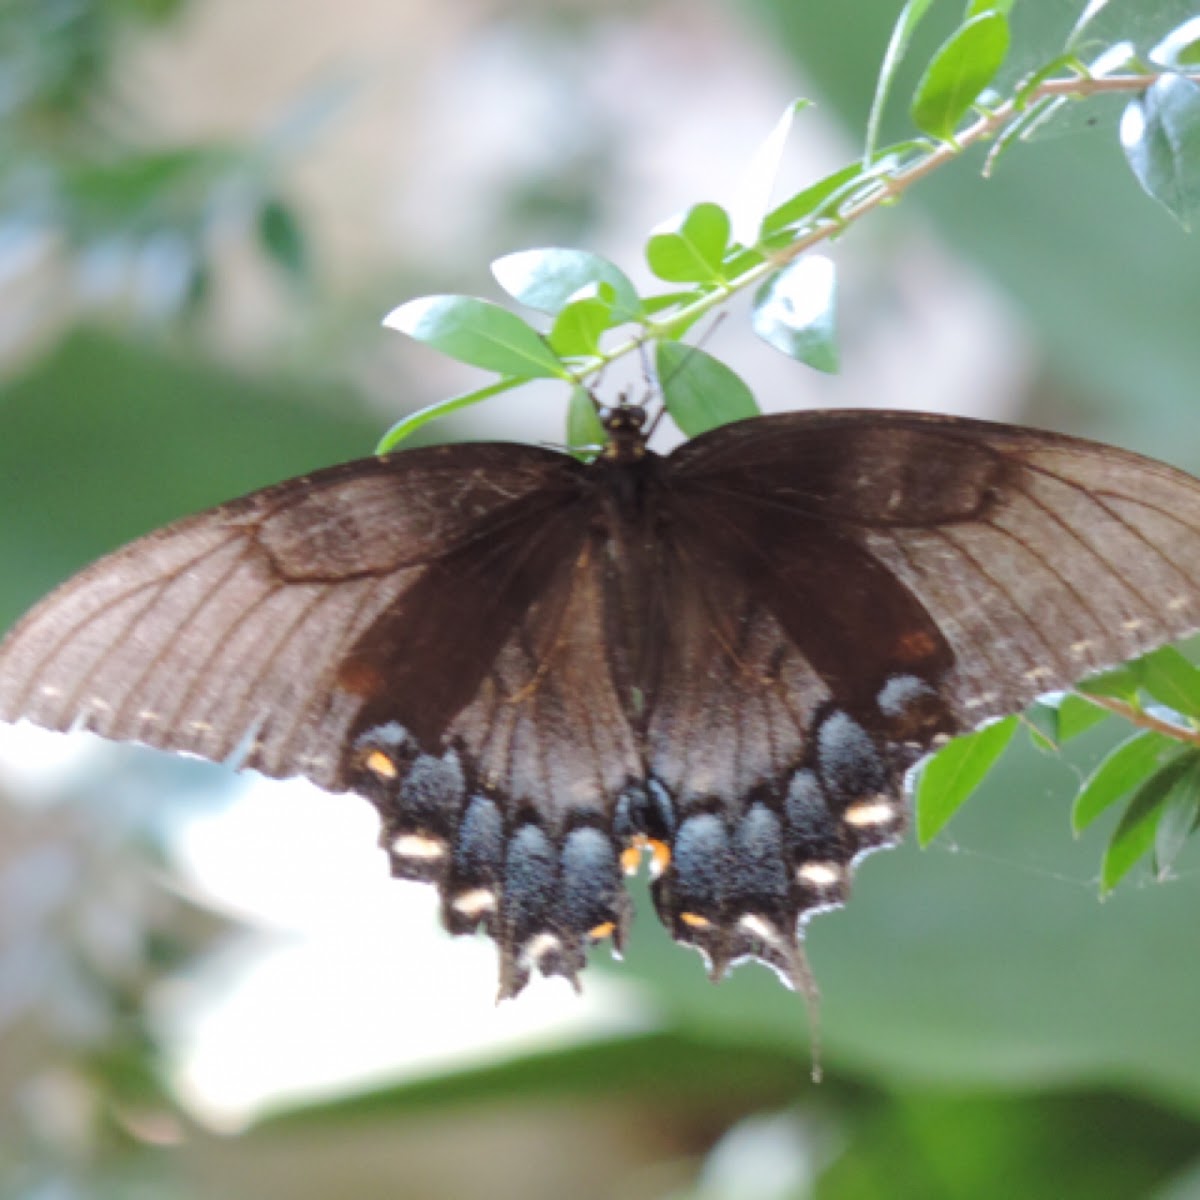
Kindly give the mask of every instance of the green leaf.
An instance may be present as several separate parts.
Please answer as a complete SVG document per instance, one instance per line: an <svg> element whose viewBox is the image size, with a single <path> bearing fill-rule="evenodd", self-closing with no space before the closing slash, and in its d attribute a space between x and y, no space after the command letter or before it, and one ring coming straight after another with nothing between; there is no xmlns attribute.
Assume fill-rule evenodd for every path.
<svg viewBox="0 0 1200 1200"><path fill-rule="evenodd" d="M571 390L567 419L567 443L573 448L600 447L605 443L606 435L597 413L595 403L590 392L581 385L574 385Z"/></svg>
<svg viewBox="0 0 1200 1200"><path fill-rule="evenodd" d="M1133 666L1126 664L1089 677L1076 684L1076 690L1082 693L1115 698L1136 707L1138 703L1139 679Z"/></svg>
<svg viewBox="0 0 1200 1200"><path fill-rule="evenodd" d="M997 162L1017 140L1025 141L1031 138L1035 132L1049 124L1058 113L1064 110L1067 102L1064 98L1052 98L1046 97L1027 107L1008 124L994 142L987 156L982 172L983 178L990 178Z"/></svg>
<svg viewBox="0 0 1200 1200"><path fill-rule="evenodd" d="M764 256L755 249L740 248L735 247L726 258L723 265L723 272L727 280L732 283L738 281L744 274L761 266L766 262Z"/></svg>
<svg viewBox="0 0 1200 1200"><path fill-rule="evenodd" d="M688 291L681 291L660 294L643 298L642 304L644 314L649 317L655 316L674 306L680 306L685 305L697 299L700 293Z"/></svg>
<svg viewBox="0 0 1200 1200"><path fill-rule="evenodd" d="M957 125L1002 66L1009 44L1008 22L1000 12L991 11L966 22L937 50L918 86L911 107L911 116L918 129L942 141L952 143Z"/></svg>
<svg viewBox="0 0 1200 1200"><path fill-rule="evenodd" d="M852 164L827 176L792 196L767 214L762 223L762 237L766 238L773 234L779 233L813 216L827 199L847 186L871 178L871 171L858 164Z"/></svg>
<svg viewBox="0 0 1200 1200"><path fill-rule="evenodd" d="M758 415L759 409L752 392L740 377L722 362L696 347L673 341L661 340L656 345L656 371L666 407L673 420L686 435L691 437L734 421Z"/></svg>
<svg viewBox="0 0 1200 1200"><path fill-rule="evenodd" d="M547 338L551 347L560 357L569 358L594 356L600 354L600 338L611 327L613 306L611 302L595 295L570 301L559 313Z"/></svg>
<svg viewBox="0 0 1200 1200"><path fill-rule="evenodd" d="M1085 78L1089 72L1076 54L1064 52L1044 64L1036 70L1023 77L1016 88L1013 95L1015 105L1019 109L1024 109L1031 96L1041 84L1050 79L1068 72Z"/></svg>
<svg viewBox="0 0 1200 1200"><path fill-rule="evenodd" d="M1200 65L1200 17L1192 17L1166 35L1149 53L1148 57L1154 62L1178 70L1183 70Z"/></svg>
<svg viewBox="0 0 1200 1200"><path fill-rule="evenodd" d="M1071 30L1065 45L1068 50L1072 50L1080 44L1089 24L1107 7L1111 0L1088 0L1087 4Z"/></svg>
<svg viewBox="0 0 1200 1200"><path fill-rule="evenodd" d="M129 153L110 159L88 158L82 161L69 161L62 171L60 182L64 209L60 215L76 237L113 233L114 229L144 228L148 219L176 228L193 220L203 205L212 203L212 190L222 176L229 177L237 164L234 150L216 146Z"/></svg>
<svg viewBox="0 0 1200 1200"><path fill-rule="evenodd" d="M1169 791L1163 804L1155 834L1154 855L1156 872L1161 880L1169 874L1200 817L1200 754L1189 752L1187 765Z"/></svg>
<svg viewBox="0 0 1200 1200"><path fill-rule="evenodd" d="M1016 0L970 0L965 11L964 20L969 20L973 18L993 11L998 12L1006 17L1010 15Z"/></svg>
<svg viewBox="0 0 1200 1200"><path fill-rule="evenodd" d="M874 97L868 119L864 146L863 163L868 164L872 161L878 139L878 133L889 93L897 71L917 26L930 7L932 0L907 0L893 27L891 35L877 79Z"/></svg>
<svg viewBox="0 0 1200 1200"><path fill-rule="evenodd" d="M1165 206L1186 230L1200 205L1200 86L1176 74L1162 75L1141 97L1131 101L1124 111L1120 125L1120 139L1131 169L1145 191Z"/></svg>
<svg viewBox="0 0 1200 1200"><path fill-rule="evenodd" d="M760 338L784 353L818 370L835 374L839 367L836 333L836 270L833 261L821 255L807 255L794 262L769 279L757 293L752 319L753 329Z"/></svg>
<svg viewBox="0 0 1200 1200"><path fill-rule="evenodd" d="M1103 708L1096 705L1077 693L1067 693L1058 705L1058 740L1065 742L1106 720L1111 714Z"/></svg>
<svg viewBox="0 0 1200 1200"><path fill-rule="evenodd" d="M1164 646L1132 664L1142 689L1151 697L1176 712L1185 716L1200 719L1200 671L1172 646Z"/></svg>
<svg viewBox="0 0 1200 1200"><path fill-rule="evenodd" d="M286 1140L367 1123L403 1123L406 1115L421 1122L433 1119L433 1114L460 1113L465 1106L490 1106L487 1111L506 1112L522 1106L572 1109L582 1103L649 1104L659 1111L712 1096L747 1113L788 1103L807 1068L807 1058L792 1041L755 1040L710 1026L696 1029L622 1033L578 1045L536 1046L500 1060L424 1074L405 1082L273 1112L255 1126L255 1131ZM533 1200L548 1193L537 1186L513 1192Z"/></svg>
<svg viewBox="0 0 1200 1200"><path fill-rule="evenodd" d="M1186 760L1171 762L1144 782L1134 796L1122 818L1106 850L1101 867L1101 893L1105 894L1111 891L1132 868L1153 847L1163 807L1181 775L1189 764Z"/></svg>
<svg viewBox="0 0 1200 1200"><path fill-rule="evenodd" d="M641 304L634 285L620 268L602 256L582 250L550 247L520 251L495 260L490 268L501 287L521 303L532 309L554 315L586 288L603 283L611 286L614 292L613 315L619 323L637 320L641 312Z"/></svg>
<svg viewBox="0 0 1200 1200"><path fill-rule="evenodd" d="M257 224L259 239L269 258L295 279L307 278L310 265L307 245L302 229L291 208L277 199L270 199L259 208Z"/></svg>
<svg viewBox="0 0 1200 1200"><path fill-rule="evenodd" d="M965 737L957 738L925 763L921 770L915 793L918 839L922 846L928 845L980 784L1009 744L1018 727L1018 717L1011 716L992 723Z"/></svg>
<svg viewBox="0 0 1200 1200"><path fill-rule="evenodd" d="M733 236L747 247L758 240L763 218L768 210L779 172L781 159L796 115L811 104L807 99L797 99L790 104L767 137L756 150L746 171L737 186L735 199L731 205L731 217Z"/></svg>
<svg viewBox="0 0 1200 1200"><path fill-rule="evenodd" d="M1072 811L1072 828L1078 834L1112 805L1127 795L1153 772L1181 750L1179 744L1164 734L1151 730L1135 734L1108 753L1083 784L1074 801Z"/></svg>
<svg viewBox="0 0 1200 1200"><path fill-rule="evenodd" d="M419 428L434 420L479 403L494 396L514 389L528 382L528 377L515 377L501 380L485 387L429 405L403 418L388 429L376 446L376 454L388 454Z"/></svg>
<svg viewBox="0 0 1200 1200"><path fill-rule="evenodd" d="M1108 711L1074 692L1058 692L1041 697L1028 711L1025 716L1039 734L1049 740L1056 749L1066 742L1107 719L1111 715Z"/></svg>
<svg viewBox="0 0 1200 1200"><path fill-rule="evenodd" d="M567 378L569 373L539 333L516 315L494 304L477 298L453 295L424 296L400 306L388 314L383 323L435 348L460 361L510 376Z"/></svg>
<svg viewBox="0 0 1200 1200"><path fill-rule="evenodd" d="M1038 703L1031 706L1020 718L1022 723L1026 728L1035 747L1044 752L1057 753L1059 749L1058 713L1056 705L1048 703Z"/></svg>
<svg viewBox="0 0 1200 1200"><path fill-rule="evenodd" d="M669 282L719 283L723 281L722 266L730 236L730 218L722 207L706 202L692 206L682 217L673 218L659 227L650 238L646 247L646 259L652 271L660 278Z"/></svg>
<svg viewBox="0 0 1200 1200"><path fill-rule="evenodd" d="M852 164L816 182L782 203L765 217L759 245L765 249L777 249L791 243L793 229L813 226L821 218L837 220L840 208L874 187L876 178L888 175L932 148L932 143L924 139L908 139L879 151L870 166Z"/></svg>

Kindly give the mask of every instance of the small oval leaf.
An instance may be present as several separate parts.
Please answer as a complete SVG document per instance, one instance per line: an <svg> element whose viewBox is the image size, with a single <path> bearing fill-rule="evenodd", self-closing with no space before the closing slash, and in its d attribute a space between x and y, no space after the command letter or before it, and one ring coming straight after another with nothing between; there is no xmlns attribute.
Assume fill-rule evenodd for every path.
<svg viewBox="0 0 1200 1200"><path fill-rule="evenodd" d="M1110 751L1084 782L1073 803L1072 827L1078 834L1112 805L1127 795L1181 748L1179 744L1164 734L1151 730L1134 735Z"/></svg>
<svg viewBox="0 0 1200 1200"><path fill-rule="evenodd" d="M1112 714L1107 710L1075 692L1056 692L1040 697L1026 714L1040 732L1044 734L1057 747L1108 719Z"/></svg>
<svg viewBox="0 0 1200 1200"><path fill-rule="evenodd" d="M517 252L495 260L491 265L492 273L502 288L521 303L532 309L554 315L585 288L602 283L610 285L614 293L614 318L619 322L635 321L642 311L636 288L621 269L604 257L590 252L566 248L546 247Z"/></svg>
<svg viewBox="0 0 1200 1200"><path fill-rule="evenodd" d="M1112 0L1088 0L1082 12L1076 21L1069 34L1066 44L1067 50L1073 50L1080 44L1088 30L1090 23L1110 4Z"/></svg>
<svg viewBox="0 0 1200 1200"><path fill-rule="evenodd" d="M1021 715L1021 722L1027 730L1035 748L1045 753L1059 753L1059 738L1057 712L1054 706L1043 703L1035 703Z"/></svg>
<svg viewBox="0 0 1200 1200"><path fill-rule="evenodd" d="M1190 229L1192 220L1200 206L1200 86L1174 73L1161 76L1142 96L1130 102L1124 111L1120 125L1120 139L1129 165L1144 190L1167 208L1185 229Z"/></svg>
<svg viewBox="0 0 1200 1200"><path fill-rule="evenodd" d="M1165 646L1132 664L1141 688L1151 697L1182 716L1200 719L1200 671L1174 646Z"/></svg>
<svg viewBox="0 0 1200 1200"><path fill-rule="evenodd" d="M1127 664L1091 676L1075 685L1080 693L1111 697L1136 707L1138 703L1138 689L1139 685L1135 669Z"/></svg>
<svg viewBox="0 0 1200 1200"><path fill-rule="evenodd" d="M1015 0L969 0L964 19L970 19L985 14L990 11L996 11L1008 17L1015 3Z"/></svg>
<svg viewBox="0 0 1200 1200"><path fill-rule="evenodd" d="M1072 693L1065 695L1058 707L1058 735L1060 740L1065 742L1106 720L1111 714L1105 709L1093 703L1079 693Z"/></svg>
<svg viewBox="0 0 1200 1200"><path fill-rule="evenodd" d="M589 391L581 385L572 386L567 417L567 437L568 445L578 449L603 446L606 438L605 432L596 410L596 406Z"/></svg>
<svg viewBox="0 0 1200 1200"><path fill-rule="evenodd" d="M911 116L918 128L931 136L952 143L957 125L1002 66L1009 47L1009 24L1003 14L993 10L974 17L958 28L936 53L917 87L911 107Z"/></svg>
<svg viewBox="0 0 1200 1200"><path fill-rule="evenodd" d="M731 205L732 236L745 245L750 246L757 240L763 218L768 210L777 179L783 154L796 115L811 104L803 98L791 102L771 132L756 150L746 171L738 184L735 198Z"/></svg>
<svg viewBox="0 0 1200 1200"><path fill-rule="evenodd" d="M864 161L869 162L873 155L888 96L897 71L903 59L916 28L930 7L932 0L907 0L893 26L888 45L877 78L873 100L867 124L864 153Z"/></svg>
<svg viewBox="0 0 1200 1200"><path fill-rule="evenodd" d="M700 203L692 207L681 217L674 218L660 226L651 236L646 247L646 259L652 271L660 278L669 282L715 283L723 280L722 265L730 238L730 218L723 208L713 203Z"/></svg>
<svg viewBox="0 0 1200 1200"><path fill-rule="evenodd" d="M918 840L922 846L927 846L976 789L1010 743L1018 727L1018 717L1011 716L989 724L972 734L955 739L923 765L917 783L915 796Z"/></svg>
<svg viewBox="0 0 1200 1200"><path fill-rule="evenodd" d="M437 295L418 298L396 308L384 318L383 324L439 349L450 357L469 364L508 375L531 377L569 377L565 367L537 331L513 313L487 301L471 297L451 295Z"/></svg>
<svg viewBox="0 0 1200 1200"><path fill-rule="evenodd" d="M766 261L763 255L753 248L734 248L724 261L723 270L726 278L731 284L735 284L743 275L762 266Z"/></svg>
<svg viewBox="0 0 1200 1200"><path fill-rule="evenodd" d="M1148 56L1152 61L1173 69L1184 70L1200 65L1200 15L1189 19L1171 31L1154 46Z"/></svg>
<svg viewBox="0 0 1200 1200"><path fill-rule="evenodd" d="M1196 826L1200 811L1200 756L1193 752L1188 755L1188 764L1167 794L1155 832L1154 855L1156 873L1161 880L1169 875L1183 848Z"/></svg>
<svg viewBox="0 0 1200 1200"><path fill-rule="evenodd" d="M681 307L696 299L698 294L690 291L680 291L660 294L646 297L642 301L644 314L649 317L656 316L673 307Z"/></svg>
<svg viewBox="0 0 1200 1200"><path fill-rule="evenodd" d="M858 164L853 164L832 173L797 193L769 212L763 219L761 237L765 238L785 230L811 217L821 209L823 204L831 195L856 182L870 177L870 173Z"/></svg>
<svg viewBox="0 0 1200 1200"><path fill-rule="evenodd" d="M380 439L375 450L375 454L386 454L393 450L419 428L434 420L482 402L492 397L514 389L528 382L528 377L507 378L479 389L434 403L406 416L391 426Z"/></svg>
<svg viewBox="0 0 1200 1200"><path fill-rule="evenodd" d="M758 415L759 408L749 387L724 363L696 347L673 341L659 341L656 346L656 371L666 407L674 421L685 434L691 437L734 421Z"/></svg>
<svg viewBox="0 0 1200 1200"><path fill-rule="evenodd" d="M836 269L833 261L821 255L806 255L777 273L757 293L752 320L753 329L760 338L784 353L818 370L835 374L840 367L836 337Z"/></svg>
<svg viewBox="0 0 1200 1200"><path fill-rule="evenodd" d="M1170 763L1145 781L1131 801L1106 849L1101 870L1101 893L1105 894L1111 891L1139 860L1144 857L1154 844L1158 825L1161 818L1164 804L1190 762L1185 759Z"/></svg>
<svg viewBox="0 0 1200 1200"><path fill-rule="evenodd" d="M269 199L260 208L257 221L259 238L270 259L296 280L302 280L308 276L310 265L308 247L304 232L291 207L276 199Z"/></svg>
<svg viewBox="0 0 1200 1200"><path fill-rule="evenodd" d="M566 358L589 357L596 356L600 351L600 338L612 325L612 304L597 296L590 296L571 301L559 313L547 338L552 349L560 356Z"/></svg>

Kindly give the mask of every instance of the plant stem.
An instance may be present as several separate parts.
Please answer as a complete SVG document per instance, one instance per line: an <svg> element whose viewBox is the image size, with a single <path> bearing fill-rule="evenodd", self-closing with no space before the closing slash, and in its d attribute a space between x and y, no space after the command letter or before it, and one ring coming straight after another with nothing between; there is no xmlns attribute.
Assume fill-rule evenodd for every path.
<svg viewBox="0 0 1200 1200"><path fill-rule="evenodd" d="M1200 730L1180 725L1158 718L1138 707L1116 698L1084 692L1079 694L1090 703L1117 715L1139 728L1159 732L1174 740L1200 746Z"/></svg>
<svg viewBox="0 0 1200 1200"><path fill-rule="evenodd" d="M817 215L811 227L783 249L765 254L765 261L749 269L718 290L686 305L667 320L647 322L639 333L603 356L603 361L586 372L586 378L596 375L607 363L620 358L680 323L687 325L723 304L730 296L751 287L875 209L902 196L911 186L962 154L977 143L991 139L1009 122L1041 100L1079 98L1098 93L1141 92L1164 76L1153 72L1097 77L1071 77L1045 79L1025 95L1019 108L1015 98L1009 98L955 135L955 141L941 143L922 158L892 175L878 175L863 181L868 191L837 212L836 218ZM1200 74L1180 73L1190 81L1200 86Z"/></svg>

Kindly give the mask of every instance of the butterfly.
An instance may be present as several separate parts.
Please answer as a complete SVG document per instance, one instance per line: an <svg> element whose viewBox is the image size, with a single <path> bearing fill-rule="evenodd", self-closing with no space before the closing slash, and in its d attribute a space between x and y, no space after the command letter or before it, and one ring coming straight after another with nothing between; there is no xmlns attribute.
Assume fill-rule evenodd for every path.
<svg viewBox="0 0 1200 1200"><path fill-rule="evenodd" d="M150 534L82 571L34 608L0 644L0 718L136 741L362 795L376 807L393 875L437 885L445 927L457 934L484 928L499 944L501 996L518 994L534 971L576 979L594 942L625 945L632 913L623 878L648 856L655 909L675 939L701 950L715 978L741 959L757 959L812 995L801 939L810 915L845 902L856 862L904 833L906 772L940 743L1086 675L1200 628L1200 480L1135 454L1061 435L952 417L876 411L805 412L755 418L707 432L664 457L647 448L646 408L626 402L602 414L607 443L593 461L519 444L450 444L350 462L263 489Z"/></svg>

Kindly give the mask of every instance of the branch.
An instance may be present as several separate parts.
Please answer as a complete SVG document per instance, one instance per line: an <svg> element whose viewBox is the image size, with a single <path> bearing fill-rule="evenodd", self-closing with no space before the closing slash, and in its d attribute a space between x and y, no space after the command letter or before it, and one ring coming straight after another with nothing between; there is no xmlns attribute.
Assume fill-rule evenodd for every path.
<svg viewBox="0 0 1200 1200"><path fill-rule="evenodd" d="M938 144L928 155L891 175L880 175L865 183L868 192L837 211L835 216L817 216L812 227L783 249L763 254L766 259L713 292L683 307L663 321L647 322L638 334L601 356L601 360L583 372L581 382L598 374L608 363L636 350L640 345L666 335L674 325L688 325L726 302L730 297L758 283L882 205L895 201L917 182L958 157L976 144L989 140L1040 101L1080 98L1099 93L1141 93L1164 76L1160 73L1134 73L1101 77L1079 76L1045 79L1019 97L1009 98L957 134L954 141ZM1200 73L1180 73L1183 77L1200 87Z"/></svg>
<svg viewBox="0 0 1200 1200"><path fill-rule="evenodd" d="M1161 733L1177 741L1200 747L1200 730L1176 724L1157 717L1136 706L1117 698L1085 692L1080 692L1082 698L1094 705L1119 716L1137 727Z"/></svg>

